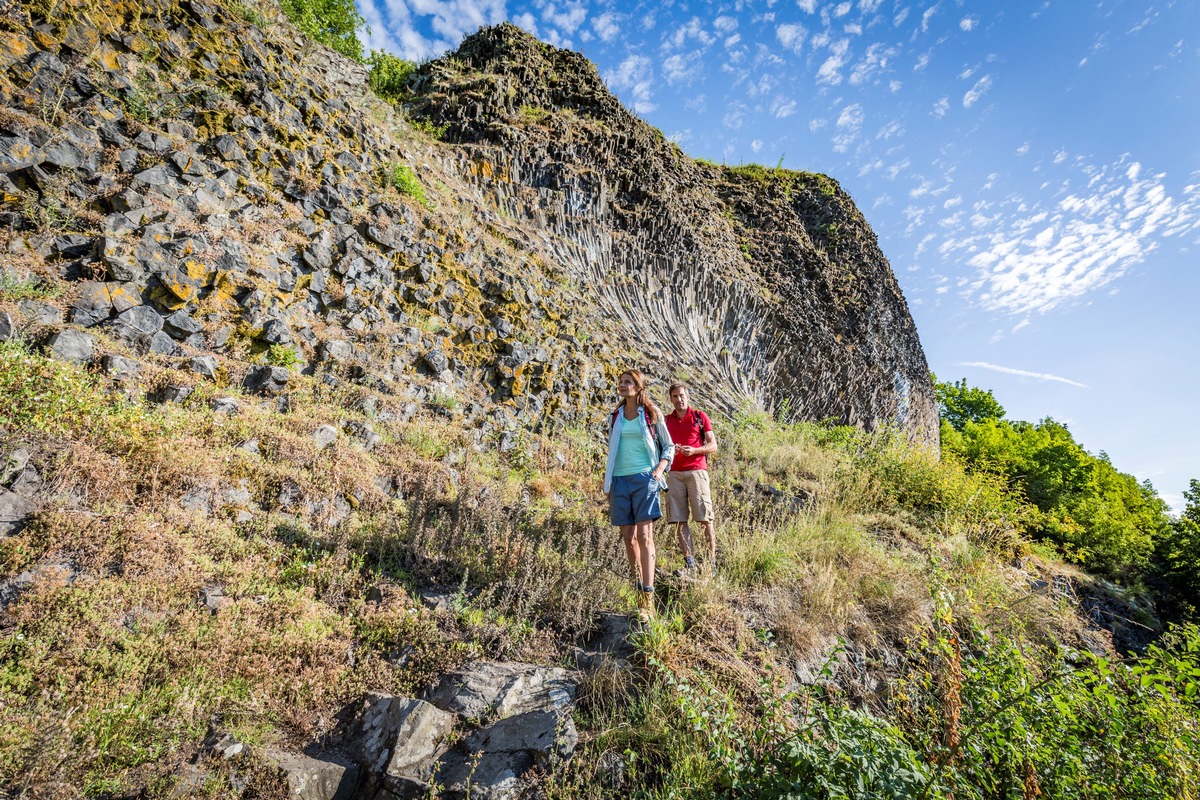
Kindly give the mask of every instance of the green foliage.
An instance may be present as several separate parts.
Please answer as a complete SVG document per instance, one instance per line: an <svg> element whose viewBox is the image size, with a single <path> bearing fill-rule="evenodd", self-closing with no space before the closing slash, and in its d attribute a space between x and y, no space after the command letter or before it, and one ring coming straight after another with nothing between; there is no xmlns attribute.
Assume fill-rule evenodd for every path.
<svg viewBox="0 0 1200 800"><path fill-rule="evenodd" d="M387 183L404 195L411 197L424 206L429 206L423 187L410 167L400 164L393 164L387 174Z"/></svg>
<svg viewBox="0 0 1200 800"><path fill-rule="evenodd" d="M410 124L416 130L431 138L440 140L444 137L448 129L448 124L438 125L427 119L413 120Z"/></svg>
<svg viewBox="0 0 1200 800"><path fill-rule="evenodd" d="M368 84L374 93L382 99L395 104L401 103L408 94L406 87L407 81L416 67L414 63L382 51L373 50L368 57L366 62L369 67Z"/></svg>
<svg viewBox="0 0 1200 800"><path fill-rule="evenodd" d="M996 399L991 391L969 386L964 378L955 383L938 382L935 375L935 393L941 419L960 432L967 421L980 422L989 419L1002 419L1006 412Z"/></svg>
<svg viewBox="0 0 1200 800"><path fill-rule="evenodd" d="M235 2L234 1L230 7L233 12L246 21L260 28L265 28L268 24L267 19L254 7L242 2Z"/></svg>
<svg viewBox="0 0 1200 800"><path fill-rule="evenodd" d="M356 8L353 0L282 0L281 7L288 19L310 38L325 45L338 52L357 61L363 61L363 46L357 35L357 31L365 26L365 21Z"/></svg>
<svg viewBox="0 0 1200 800"><path fill-rule="evenodd" d="M1156 544L1155 562L1166 588L1170 604L1178 615L1194 619L1200 610L1200 480L1192 479L1184 494L1187 504L1181 515L1170 523Z"/></svg>
<svg viewBox="0 0 1200 800"><path fill-rule="evenodd" d="M269 365L291 368L303 363L303 360L293 347L285 344L274 344L267 350L266 357L266 361Z"/></svg>
<svg viewBox="0 0 1200 800"><path fill-rule="evenodd" d="M1194 699L1200 656L1200 637L1194 627L1180 629L1141 659L1120 662L1089 654L1033 649L987 631L981 624L954 623L945 613L935 628L909 651L914 665L893 692L893 713L915 750L935 768L928 790L917 797L993 798L1002 797L1089 798L1131 797L1162 798L1194 797L1200 772L1200 716Z"/></svg>
<svg viewBox="0 0 1200 800"><path fill-rule="evenodd" d="M20 274L16 272L7 270L0 270L0 298L15 302L26 299L47 299L58 297L62 292L62 285L44 281L34 274Z"/></svg>
<svg viewBox="0 0 1200 800"><path fill-rule="evenodd" d="M1066 426L1048 418L1036 424L1003 420L1004 411L991 392L973 388L962 379L956 383L935 383L943 423L941 432L943 453L961 460L974 474L990 474L1003 480L1015 496L1035 506L1038 513L1024 520L1026 533L1054 544L1060 551L1089 570L1113 577L1133 577L1149 566L1155 539L1166 533L1166 506L1148 483L1140 483L1132 476L1118 471L1104 453L1094 457L1075 441Z"/></svg>
<svg viewBox="0 0 1200 800"><path fill-rule="evenodd" d="M550 117L550 112L543 108L525 105L518 110L517 119L525 125L542 124Z"/></svg>

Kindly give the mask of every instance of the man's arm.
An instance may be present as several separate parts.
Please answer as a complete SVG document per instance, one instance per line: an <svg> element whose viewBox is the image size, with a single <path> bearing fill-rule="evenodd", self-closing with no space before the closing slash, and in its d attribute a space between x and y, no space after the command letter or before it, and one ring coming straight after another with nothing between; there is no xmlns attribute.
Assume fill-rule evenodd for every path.
<svg viewBox="0 0 1200 800"><path fill-rule="evenodd" d="M678 445L677 448L683 455L688 456L713 454L719 450L714 431L710 428L704 432L704 442L701 446L697 447Z"/></svg>

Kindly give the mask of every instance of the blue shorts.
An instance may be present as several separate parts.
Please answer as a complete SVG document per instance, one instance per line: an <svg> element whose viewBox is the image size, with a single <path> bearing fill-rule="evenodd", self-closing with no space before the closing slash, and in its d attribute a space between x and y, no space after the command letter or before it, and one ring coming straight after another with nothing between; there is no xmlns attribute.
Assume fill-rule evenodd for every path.
<svg viewBox="0 0 1200 800"><path fill-rule="evenodd" d="M637 524L641 522L658 520L662 516L658 485L650 471L626 476L613 476L610 489L610 520L612 524L620 526Z"/></svg>

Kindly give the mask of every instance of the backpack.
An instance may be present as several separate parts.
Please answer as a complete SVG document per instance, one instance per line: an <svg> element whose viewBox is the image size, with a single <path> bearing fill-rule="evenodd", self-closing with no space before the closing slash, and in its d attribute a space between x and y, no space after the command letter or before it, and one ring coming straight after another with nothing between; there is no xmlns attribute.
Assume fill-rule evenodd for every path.
<svg viewBox="0 0 1200 800"><path fill-rule="evenodd" d="M657 425L651 423L643 410L642 418L646 426L650 432L658 454L663 453L663 448L658 434ZM616 423L617 416L621 411L621 405L613 410L610 416L610 432Z"/></svg>

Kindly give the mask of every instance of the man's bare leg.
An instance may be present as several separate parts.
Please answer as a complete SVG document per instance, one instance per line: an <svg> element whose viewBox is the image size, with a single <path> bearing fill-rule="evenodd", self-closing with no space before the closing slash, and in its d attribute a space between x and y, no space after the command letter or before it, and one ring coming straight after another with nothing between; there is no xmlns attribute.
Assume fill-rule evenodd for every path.
<svg viewBox="0 0 1200 800"><path fill-rule="evenodd" d="M679 548L685 559L685 562L694 559L693 542L688 522L677 523L677 537Z"/></svg>

